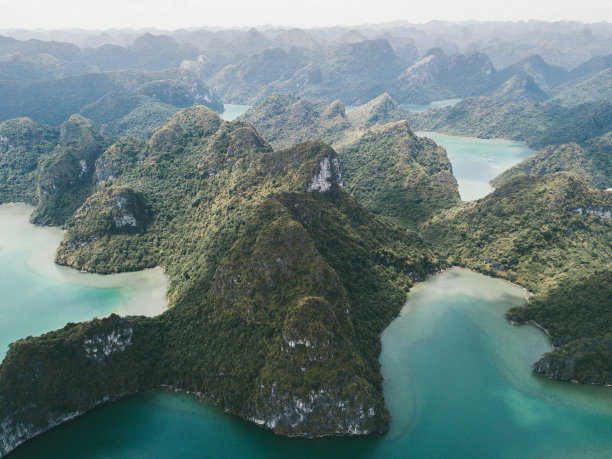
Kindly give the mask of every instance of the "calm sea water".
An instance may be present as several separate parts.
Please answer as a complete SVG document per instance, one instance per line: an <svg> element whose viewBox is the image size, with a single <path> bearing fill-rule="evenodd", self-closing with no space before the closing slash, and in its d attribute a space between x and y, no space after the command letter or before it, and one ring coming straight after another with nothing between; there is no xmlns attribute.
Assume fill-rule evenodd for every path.
<svg viewBox="0 0 612 459"><path fill-rule="evenodd" d="M68 322L76 322L106 316L113 312L124 315L133 314L156 315L163 311L166 303L165 294L169 283L161 270L150 270L134 273L106 276L88 274L57 266L52 261L55 250L63 236L63 231L56 228L42 228L31 225L28 221L33 208L24 204L0 205L0 361L4 356L10 343L30 335L34 336L62 327Z"/></svg>
<svg viewBox="0 0 612 459"><path fill-rule="evenodd" d="M423 112L430 108L436 108L450 106L454 106L463 99L449 99L447 100L436 101L425 105L405 104L399 105L403 108L413 112ZM231 121L240 116L253 107L249 105L224 104L224 111L220 115L225 121ZM345 108L346 115L360 106L357 105L347 105Z"/></svg>
<svg viewBox="0 0 612 459"><path fill-rule="evenodd" d="M457 180L462 200L467 201L481 198L493 191L488 182L504 171L531 155L533 151L524 142L519 142L495 139L480 139L472 137L455 136L434 132L417 132L417 135L429 137L439 144L445 147L453 168L453 173Z"/></svg>
<svg viewBox="0 0 612 459"><path fill-rule="evenodd" d="M231 121L235 119L243 114L251 108L253 107L249 105L225 104L224 105L224 111L220 115L223 120L227 121Z"/></svg>
<svg viewBox="0 0 612 459"><path fill-rule="evenodd" d="M377 457L381 458L494 457L612 457L612 389L557 383L535 376L530 365L551 346L547 337L534 327L508 325L503 316L507 308L524 302L525 291L506 282L459 269L453 269L433 277L413 289L401 314L382 334L382 371L385 378L384 394L393 419L387 435L362 438L331 438L312 440L280 438L185 395L161 392L150 392L102 407L29 442L15 451L11 458L75 458L298 457Z"/></svg>

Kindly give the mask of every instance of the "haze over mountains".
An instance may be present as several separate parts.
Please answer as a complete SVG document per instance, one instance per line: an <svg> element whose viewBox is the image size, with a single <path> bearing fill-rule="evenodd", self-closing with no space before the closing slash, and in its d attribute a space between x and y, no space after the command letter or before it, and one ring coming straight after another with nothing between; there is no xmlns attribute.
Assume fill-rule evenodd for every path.
<svg viewBox="0 0 612 459"><path fill-rule="evenodd" d="M0 39L0 81L26 83L51 81L81 75L124 69L152 71L178 67L191 71L227 103L255 104L273 93L283 93L328 102L339 99L346 104L361 104L387 91L400 103L424 103L444 99L486 95L523 105L552 100L570 104L576 87L566 95L568 82L582 78L578 91L592 99L603 98L601 90L611 87L608 70L612 62L612 27L606 24L557 23L552 24L533 21L521 23L451 23L435 22L422 25L398 24L351 28L216 30L201 29L146 33L131 30L109 31L102 33L71 31L46 32L6 31ZM0 91L1 96L15 90L15 85Z"/></svg>

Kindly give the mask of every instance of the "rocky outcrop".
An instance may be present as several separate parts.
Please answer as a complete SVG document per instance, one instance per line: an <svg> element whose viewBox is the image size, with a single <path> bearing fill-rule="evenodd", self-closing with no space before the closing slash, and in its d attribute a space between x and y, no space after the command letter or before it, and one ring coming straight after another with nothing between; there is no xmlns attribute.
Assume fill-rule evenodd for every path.
<svg viewBox="0 0 612 459"><path fill-rule="evenodd" d="M136 393L156 382L151 370L155 357L150 351L157 341L159 331L153 330L151 322L143 318L139 320L121 318L112 314L109 318L78 324L69 324L62 329L36 338L28 338L12 344L0 370L0 458L25 441L71 419L103 403Z"/></svg>
<svg viewBox="0 0 612 459"><path fill-rule="evenodd" d="M321 159L318 165L317 172L308 185L308 191L313 192L313 191L322 192L329 191L334 183L340 186L343 186L343 180L339 161L337 155L333 154L325 157Z"/></svg>
<svg viewBox="0 0 612 459"><path fill-rule="evenodd" d="M258 396L254 415L248 418L251 422L271 430L291 436L317 437L323 435L365 435L386 430L378 424L376 417L376 408L374 403L357 388L357 379L350 382L355 385L355 395L349 398L344 394L345 388L326 386L316 391L312 390L301 397L292 396L287 398L277 387L276 382L268 386L262 382Z"/></svg>
<svg viewBox="0 0 612 459"><path fill-rule="evenodd" d="M612 335L605 338L588 338L564 345L545 355L533 365L535 372L554 380L602 385L612 385ZM593 365L593 362L600 362L600 365Z"/></svg>

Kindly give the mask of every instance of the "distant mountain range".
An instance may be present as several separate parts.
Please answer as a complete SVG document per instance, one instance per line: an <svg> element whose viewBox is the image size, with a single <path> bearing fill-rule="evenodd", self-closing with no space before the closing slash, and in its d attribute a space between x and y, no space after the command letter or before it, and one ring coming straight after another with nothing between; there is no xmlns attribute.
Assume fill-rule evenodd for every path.
<svg viewBox="0 0 612 459"><path fill-rule="evenodd" d="M612 37L612 31L605 28L591 32L590 38L579 34L576 27L568 25L567 37L581 37L585 59L557 64L567 43L558 35L549 37L548 47L525 43L520 46L513 41L516 59L500 58L494 40L486 44L481 41L484 35L467 25L464 33L472 33L477 41L461 46L451 46L448 37L464 42L452 27L435 32L430 27L410 28L405 27L304 30L300 29L278 30L177 31L167 35L134 35L131 42L122 46L116 43L82 48L70 43L0 37L0 81L24 84L124 69L152 71L181 67L194 73L226 103L255 104L274 93L282 93L330 103L337 98L350 105L361 104L386 91L400 103L425 103L443 99L485 96L522 105L532 105L552 98L564 104L572 103L572 94L563 95L567 85L579 78L585 79L579 90L590 100L608 98L606 74L599 74L612 66L612 46L606 46L602 36ZM497 31L502 35L518 28L505 24Z"/></svg>

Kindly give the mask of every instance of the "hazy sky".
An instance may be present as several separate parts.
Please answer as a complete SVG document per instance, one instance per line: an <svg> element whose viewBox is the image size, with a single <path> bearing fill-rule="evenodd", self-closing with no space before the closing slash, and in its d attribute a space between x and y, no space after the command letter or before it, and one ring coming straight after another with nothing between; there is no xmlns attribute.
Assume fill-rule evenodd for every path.
<svg viewBox="0 0 612 459"><path fill-rule="evenodd" d="M168 29L203 26L250 26L264 24L304 27L359 24L403 20L414 22L425 22L436 19L445 20L526 20L530 19L553 20L576 20L589 22L612 21L612 0L300 0L118 0L0 0L0 29L15 28L80 28L95 29L116 27L124 28L154 27Z"/></svg>

